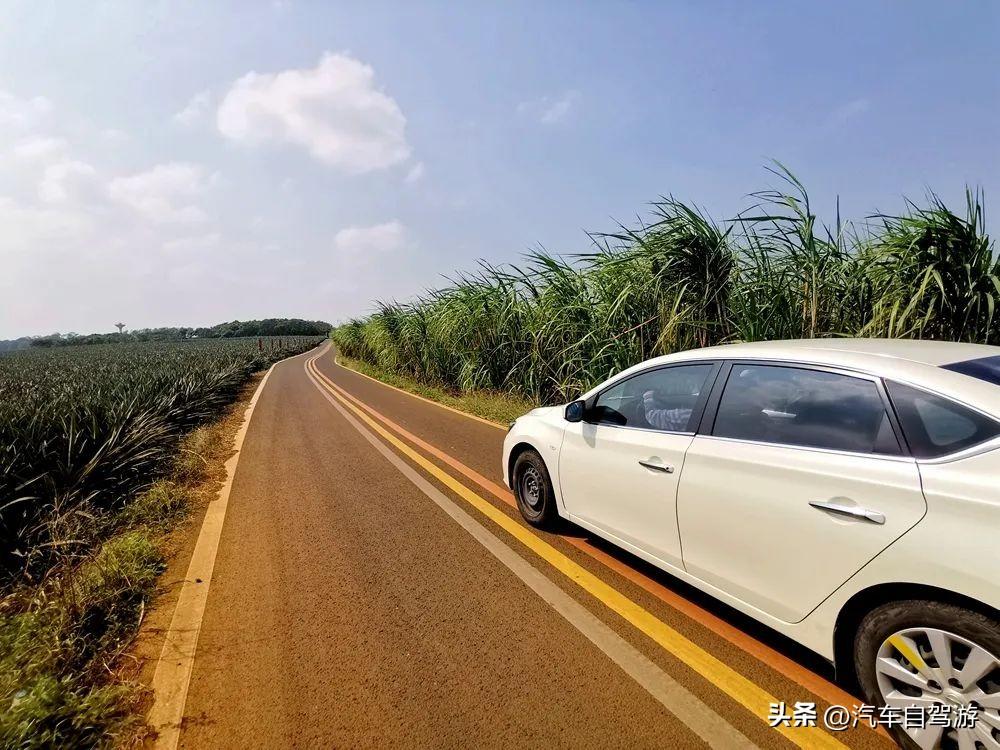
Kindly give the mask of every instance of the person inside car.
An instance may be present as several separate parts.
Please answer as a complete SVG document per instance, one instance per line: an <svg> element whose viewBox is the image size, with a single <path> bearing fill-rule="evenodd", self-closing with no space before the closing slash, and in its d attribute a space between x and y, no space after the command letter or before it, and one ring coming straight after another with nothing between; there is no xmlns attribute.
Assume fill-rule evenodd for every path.
<svg viewBox="0 0 1000 750"><path fill-rule="evenodd" d="M643 393L643 405L646 422L653 428L671 431L686 431L692 412L692 408L658 408L656 393L652 389Z"/></svg>

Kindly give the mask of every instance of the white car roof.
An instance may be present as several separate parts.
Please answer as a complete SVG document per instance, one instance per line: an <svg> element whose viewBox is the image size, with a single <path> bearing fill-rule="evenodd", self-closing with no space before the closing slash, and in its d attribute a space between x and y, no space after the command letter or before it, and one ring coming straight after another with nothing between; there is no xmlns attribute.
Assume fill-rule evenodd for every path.
<svg viewBox="0 0 1000 750"><path fill-rule="evenodd" d="M848 352L882 358L887 357L907 360L937 366L992 356L1000 356L1000 347L976 344L926 340L863 338L824 338L820 339L802 339L730 344L707 348L701 351L725 352L722 356L729 358L746 356L757 357L759 352L767 356L778 357L785 353L800 357L809 352Z"/></svg>
<svg viewBox="0 0 1000 750"><path fill-rule="evenodd" d="M976 344L921 340L858 338L826 338L727 344L675 353L648 360L625 371L613 379L658 365L696 359L765 359L822 365L864 372L931 390L1000 417L1000 386L966 375L943 369L943 365L1000 355L1000 347ZM600 389L603 385L590 391L587 396Z"/></svg>

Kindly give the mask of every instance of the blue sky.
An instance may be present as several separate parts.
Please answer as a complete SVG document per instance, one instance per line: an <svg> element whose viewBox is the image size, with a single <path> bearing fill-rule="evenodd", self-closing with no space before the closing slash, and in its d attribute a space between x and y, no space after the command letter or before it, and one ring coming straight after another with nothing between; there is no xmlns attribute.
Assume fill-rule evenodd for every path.
<svg viewBox="0 0 1000 750"><path fill-rule="evenodd" d="M5 3L0 20L0 336L110 330L118 319L135 328L288 315L337 321L366 311L375 297L408 297L481 259L506 263L534 245L569 254L587 249L585 230L612 230L617 220L629 223L656 196L673 192L724 220L746 206L745 194L774 184L762 166L779 158L805 182L821 215L832 221L837 194L845 217L900 210L903 195L920 199L929 187L959 208L965 183L985 188L989 213L999 204L1000 6L994 3L590 2L459 3L301 2L35 2Z"/></svg>

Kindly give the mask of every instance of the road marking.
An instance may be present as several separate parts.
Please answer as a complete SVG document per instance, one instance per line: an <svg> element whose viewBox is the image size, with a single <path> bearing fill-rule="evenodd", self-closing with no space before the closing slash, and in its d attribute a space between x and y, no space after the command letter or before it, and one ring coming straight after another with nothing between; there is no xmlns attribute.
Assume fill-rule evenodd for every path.
<svg viewBox="0 0 1000 750"><path fill-rule="evenodd" d="M766 723L771 704L778 703L776 698L657 618L632 600L531 532L389 432L363 411L311 374L317 370L314 356L305 363L306 370L316 385L353 412L376 433L415 463L592 596L616 613L745 708L757 719ZM773 728L799 747L845 750L846 746L819 727L804 727L796 728L780 725Z"/></svg>
<svg viewBox="0 0 1000 750"><path fill-rule="evenodd" d="M507 426L463 411L458 409L419 395L398 387L391 385L352 368L340 364L337 357L335 355L335 364L352 373L368 379L380 385L394 390L411 397L417 399L475 421L482 423L500 430L506 430Z"/></svg>
<svg viewBox="0 0 1000 750"><path fill-rule="evenodd" d="M307 368L306 372L319 391L357 431L397 469L503 564L624 671L650 693L653 697L711 747L754 749L756 745L564 591L429 482L381 441L363 425L338 400L339 396L328 388Z"/></svg>
<svg viewBox="0 0 1000 750"><path fill-rule="evenodd" d="M157 732L154 747L158 750L174 750L179 742L182 720L202 622L233 481L245 437L258 400L274 368L282 362L312 353L311 350L272 364L255 391L244 414L243 421L234 438L233 446L234 454L225 462L226 476L217 498L208 505L193 553L157 663L151 685L154 700L146 721Z"/></svg>
<svg viewBox="0 0 1000 750"><path fill-rule="evenodd" d="M561 539L578 549L725 640L744 651L785 677L832 705L851 705L857 703L858 699L779 652L752 637L720 618L584 540L576 537L560 535ZM509 489L490 480L437 447L410 432L353 395L334 382L314 365L316 374L328 385L404 438L465 476L512 508L516 508L516 503ZM884 730L875 730L880 735L888 737Z"/></svg>

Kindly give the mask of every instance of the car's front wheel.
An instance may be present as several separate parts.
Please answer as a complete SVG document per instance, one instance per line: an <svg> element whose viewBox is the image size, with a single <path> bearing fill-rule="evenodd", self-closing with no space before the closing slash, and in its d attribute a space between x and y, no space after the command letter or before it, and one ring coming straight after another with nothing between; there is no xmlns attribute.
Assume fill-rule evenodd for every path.
<svg viewBox="0 0 1000 750"><path fill-rule="evenodd" d="M894 734L905 748L931 748L1000 750L1000 623L980 613L954 605L931 601L908 600L885 604L870 612L861 622L855 642L855 669L866 700L871 705L897 707L906 726L893 727ZM919 727L920 720L912 714L923 715L926 726ZM949 715L949 726L943 726L943 715ZM906 722L907 706L912 720Z"/></svg>
<svg viewBox="0 0 1000 750"><path fill-rule="evenodd" d="M533 450L525 450L516 459L512 473L514 494L521 514L528 523L539 528L552 528L557 524L558 515L553 487L545 463L539 454Z"/></svg>

